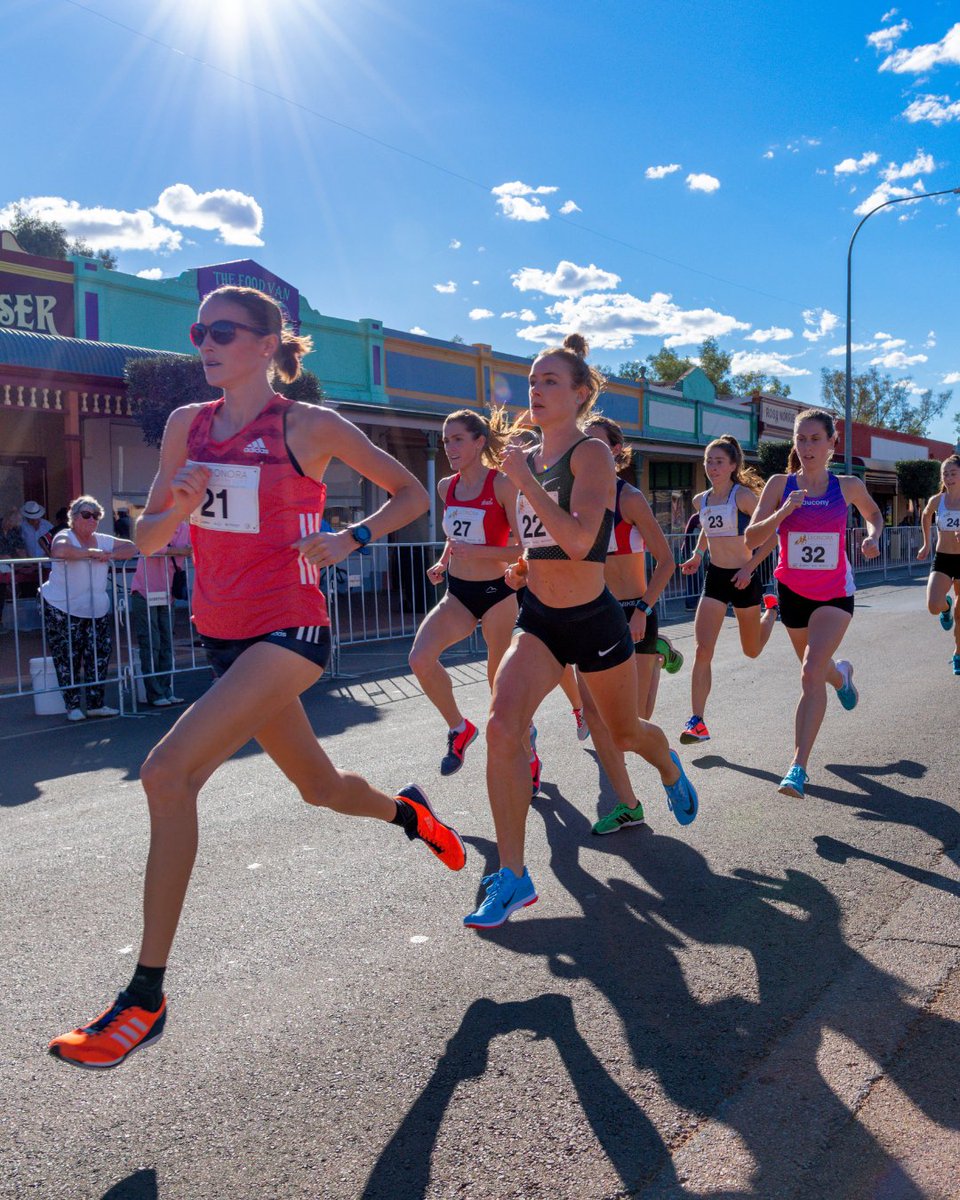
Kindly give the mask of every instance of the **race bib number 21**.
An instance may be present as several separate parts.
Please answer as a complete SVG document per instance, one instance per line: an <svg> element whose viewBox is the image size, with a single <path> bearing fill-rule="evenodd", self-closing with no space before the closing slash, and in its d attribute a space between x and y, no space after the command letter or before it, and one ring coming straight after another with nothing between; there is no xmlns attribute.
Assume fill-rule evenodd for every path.
<svg viewBox="0 0 960 1200"><path fill-rule="evenodd" d="M188 466L203 466L211 472L204 499L191 515L191 523L204 528L227 532L255 534L260 532L259 511L259 486L260 468L256 466L188 462Z"/></svg>

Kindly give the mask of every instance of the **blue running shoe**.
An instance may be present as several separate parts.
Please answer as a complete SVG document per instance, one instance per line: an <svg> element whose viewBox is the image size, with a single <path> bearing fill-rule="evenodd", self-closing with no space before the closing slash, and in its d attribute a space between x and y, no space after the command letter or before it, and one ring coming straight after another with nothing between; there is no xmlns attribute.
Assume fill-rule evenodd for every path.
<svg viewBox="0 0 960 1200"><path fill-rule="evenodd" d="M953 628L954 622L952 597L946 596L947 609L939 614L939 621L944 631L949 631Z"/></svg>
<svg viewBox="0 0 960 1200"><path fill-rule="evenodd" d="M698 810L698 799L697 792L684 773L679 757L674 751L670 751L670 757L680 771L679 779L673 784L665 787L668 805L678 823L682 825L688 825L695 820Z"/></svg>
<svg viewBox="0 0 960 1200"><path fill-rule="evenodd" d="M519 878L508 868L504 867L494 874L484 877L481 881L486 890L485 898L476 911L465 917L463 922L466 927L481 929L491 929L503 925L513 913L524 907L534 904L539 899L526 866Z"/></svg>
<svg viewBox="0 0 960 1200"><path fill-rule="evenodd" d="M780 794L800 799L804 799L804 787L809 778L806 772L799 764L793 764L782 780L778 788Z"/></svg>
<svg viewBox="0 0 960 1200"><path fill-rule="evenodd" d="M836 660L836 667L841 675L843 682L841 687L837 692L838 698L844 710L852 710L858 705L859 693L853 683L853 666L848 660Z"/></svg>
<svg viewBox="0 0 960 1200"><path fill-rule="evenodd" d="M954 676L960 676L960 653L953 655L952 662Z"/></svg>

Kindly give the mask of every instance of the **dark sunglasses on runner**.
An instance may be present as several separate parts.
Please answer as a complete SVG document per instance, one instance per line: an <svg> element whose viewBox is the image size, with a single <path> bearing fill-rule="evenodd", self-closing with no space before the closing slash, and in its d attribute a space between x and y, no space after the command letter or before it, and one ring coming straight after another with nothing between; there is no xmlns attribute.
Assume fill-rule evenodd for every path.
<svg viewBox="0 0 960 1200"><path fill-rule="evenodd" d="M267 331L236 321L223 319L215 321L208 325L198 322L191 325L189 333L191 342L197 347L201 347L208 333L217 345L226 345L234 341L238 328L253 332L259 336L267 336Z"/></svg>

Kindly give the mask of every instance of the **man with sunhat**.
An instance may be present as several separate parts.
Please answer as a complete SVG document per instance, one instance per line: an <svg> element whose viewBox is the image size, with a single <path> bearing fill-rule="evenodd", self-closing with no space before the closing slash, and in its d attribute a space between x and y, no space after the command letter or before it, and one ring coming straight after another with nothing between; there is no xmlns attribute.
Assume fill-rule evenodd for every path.
<svg viewBox="0 0 960 1200"><path fill-rule="evenodd" d="M49 551L49 540L46 536L53 528L51 523L44 519L45 508L36 501L31 500L22 505L20 511L23 518L22 533L27 552L27 557L34 558L47 556Z"/></svg>

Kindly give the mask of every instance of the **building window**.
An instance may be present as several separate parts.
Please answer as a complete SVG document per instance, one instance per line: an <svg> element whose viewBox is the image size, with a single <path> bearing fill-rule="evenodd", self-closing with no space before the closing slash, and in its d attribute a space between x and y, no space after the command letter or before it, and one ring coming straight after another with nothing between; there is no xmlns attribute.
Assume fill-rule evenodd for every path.
<svg viewBox="0 0 960 1200"><path fill-rule="evenodd" d="M688 462L649 462L649 498L655 517L666 534L682 534L691 511L693 488L693 464Z"/></svg>

